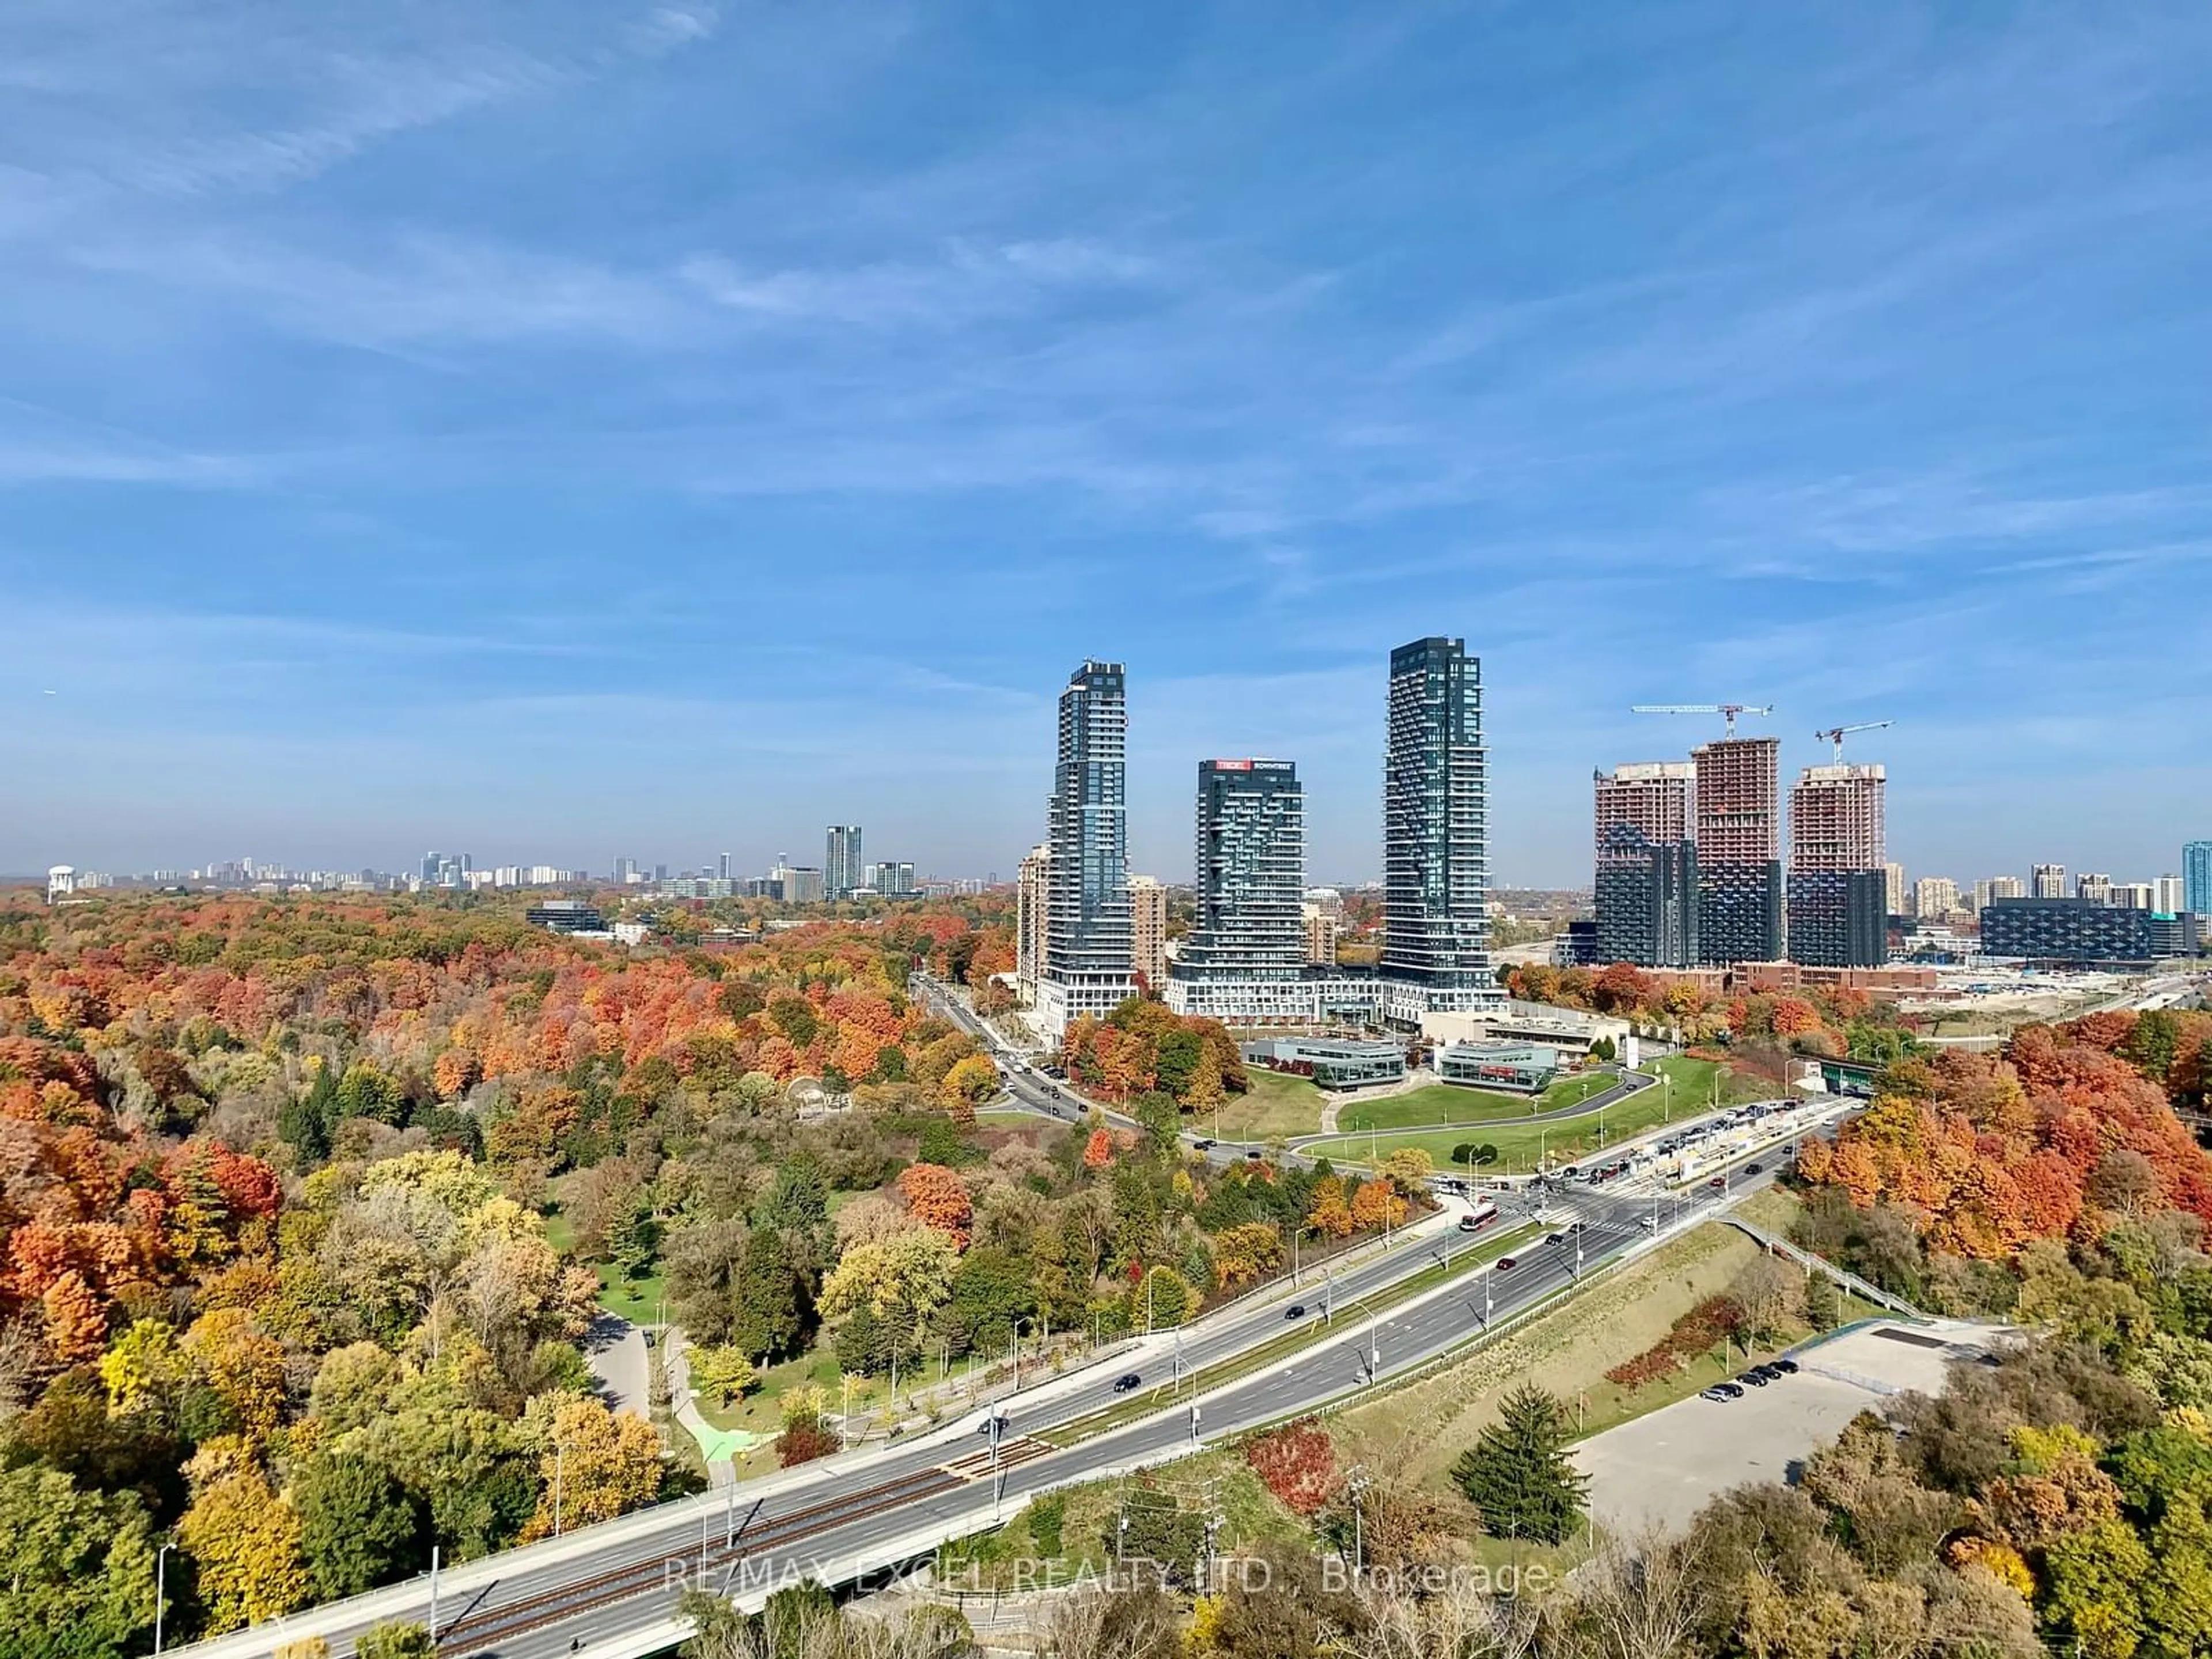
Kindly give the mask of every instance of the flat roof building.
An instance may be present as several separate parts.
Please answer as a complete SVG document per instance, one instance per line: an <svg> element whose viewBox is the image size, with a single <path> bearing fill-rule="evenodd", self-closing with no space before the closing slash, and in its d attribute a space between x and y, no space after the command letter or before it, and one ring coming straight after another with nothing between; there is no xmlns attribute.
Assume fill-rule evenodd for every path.
<svg viewBox="0 0 2212 1659"><path fill-rule="evenodd" d="M1248 1064L1309 1078L1323 1089L1343 1089L1401 1079L1407 1072L1404 1048L1395 1042L1290 1036L1257 1040L1242 1044L1242 1055Z"/></svg>

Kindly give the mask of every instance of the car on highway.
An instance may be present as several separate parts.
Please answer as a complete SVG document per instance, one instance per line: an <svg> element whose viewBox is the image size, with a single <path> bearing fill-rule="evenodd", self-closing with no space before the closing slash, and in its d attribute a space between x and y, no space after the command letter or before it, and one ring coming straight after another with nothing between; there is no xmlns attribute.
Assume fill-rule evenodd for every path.
<svg viewBox="0 0 2212 1659"><path fill-rule="evenodd" d="M1250 1161L1259 1161L1262 1159L1264 1155L1261 1150L1255 1148L1248 1151L1245 1155L1246 1158Z"/></svg>
<svg viewBox="0 0 2212 1659"><path fill-rule="evenodd" d="M1556 1232L1547 1236L1543 1242L1547 1246L1564 1246L1568 1241L1568 1236L1563 1232Z"/></svg>
<svg viewBox="0 0 2212 1659"><path fill-rule="evenodd" d="M1746 1391L1739 1385L1731 1382L1720 1382L1702 1391L1702 1397L1711 1401L1726 1401L1741 1398Z"/></svg>
<svg viewBox="0 0 2212 1659"><path fill-rule="evenodd" d="M1124 1394L1133 1391L1141 1384L1141 1377L1139 1373L1130 1372L1117 1377L1112 1386L1116 1394Z"/></svg>
<svg viewBox="0 0 2212 1659"><path fill-rule="evenodd" d="M1727 1179L1725 1176L1716 1176L1708 1181L1707 1185L1709 1188L1716 1190L1724 1190L1727 1185Z"/></svg>
<svg viewBox="0 0 2212 1659"><path fill-rule="evenodd" d="M1499 1259L1495 1265L1497 1273L1504 1273L1510 1271L1517 1266L1517 1257L1508 1255Z"/></svg>
<svg viewBox="0 0 2212 1659"><path fill-rule="evenodd" d="M1307 1310L1304 1304L1294 1303L1286 1309L1285 1316L1287 1321L1294 1321L1304 1317Z"/></svg>
<svg viewBox="0 0 2212 1659"><path fill-rule="evenodd" d="M1747 1176L1756 1176L1763 1172L1763 1165L1756 1161L1743 1166L1742 1173Z"/></svg>
<svg viewBox="0 0 2212 1659"><path fill-rule="evenodd" d="M1193 1149L1201 1152L1212 1150L1216 1146L1217 1143L1213 1139L1201 1138L1193 1141Z"/></svg>

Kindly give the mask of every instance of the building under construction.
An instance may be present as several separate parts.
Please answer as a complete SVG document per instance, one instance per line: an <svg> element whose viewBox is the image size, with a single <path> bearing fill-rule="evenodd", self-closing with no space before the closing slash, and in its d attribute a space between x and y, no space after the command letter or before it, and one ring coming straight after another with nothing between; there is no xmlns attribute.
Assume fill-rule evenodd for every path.
<svg viewBox="0 0 2212 1659"><path fill-rule="evenodd" d="M1779 740L1772 738L1729 738L1692 750L1698 907L1698 962L1710 965L1780 959L1784 954L1783 882L1780 856Z"/></svg>
<svg viewBox="0 0 2212 1659"><path fill-rule="evenodd" d="M1885 769L1878 764L1840 763L1805 768L1790 793L1787 925L1789 959L1802 964L1844 968L1878 968L1887 957L1887 873L1885 868Z"/></svg>
<svg viewBox="0 0 2212 1659"><path fill-rule="evenodd" d="M1697 859L1691 823L1694 766L1686 762L1637 763L1594 775L1595 853L1595 896L1598 954L1602 961L1676 968L1695 965L1698 957Z"/></svg>

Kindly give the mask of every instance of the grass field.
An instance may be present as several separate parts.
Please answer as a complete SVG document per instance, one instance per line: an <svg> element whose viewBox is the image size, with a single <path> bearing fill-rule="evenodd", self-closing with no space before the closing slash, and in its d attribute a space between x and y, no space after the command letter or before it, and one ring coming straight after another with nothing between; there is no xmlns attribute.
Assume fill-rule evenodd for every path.
<svg viewBox="0 0 2212 1659"><path fill-rule="evenodd" d="M1497 1146L1500 1160L1488 1170L1496 1174L1530 1173L1541 1155L1552 1167L1571 1163L1677 1116L1689 1116L1709 1106L1717 1081L1721 1103L1759 1098L1765 1088L1737 1080L1718 1063L1673 1056L1645 1068L1671 1080L1671 1085L1647 1089L1589 1117L1546 1124L1494 1121L1462 1127L1351 1135L1310 1145L1301 1149L1307 1157L1328 1157L1335 1162L1364 1164L1406 1146L1425 1151L1440 1170L1451 1164L1454 1146L1471 1142Z"/></svg>
<svg viewBox="0 0 2212 1659"><path fill-rule="evenodd" d="M1218 1115L1218 1138L1267 1140L1313 1133L1320 1128L1326 1093L1308 1079L1255 1066L1248 1066L1249 1091L1225 1103ZM1201 1114L1190 1120L1193 1127L1206 1134L1217 1134L1212 1114Z"/></svg>
<svg viewBox="0 0 2212 1659"><path fill-rule="evenodd" d="M1538 1097L1518 1095L1439 1084L1344 1109L1338 1120L1345 1130L1413 1128L1425 1126L1498 1121L1571 1108L1612 1086L1616 1079L1608 1074L1590 1073L1559 1079Z"/></svg>

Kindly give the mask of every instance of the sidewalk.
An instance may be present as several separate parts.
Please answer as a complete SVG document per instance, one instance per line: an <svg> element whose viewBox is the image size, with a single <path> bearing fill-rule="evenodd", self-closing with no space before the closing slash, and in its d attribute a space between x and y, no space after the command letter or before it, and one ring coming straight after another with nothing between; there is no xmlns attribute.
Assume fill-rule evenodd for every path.
<svg viewBox="0 0 2212 1659"><path fill-rule="evenodd" d="M734 1457L754 1445L759 1437L741 1431L722 1431L708 1423L697 1409L695 1394L689 1385L687 1340L680 1328L671 1326L664 1333L662 1361L670 1392L672 1416L696 1442L707 1468L710 1486L717 1489L738 1485L734 1473Z"/></svg>

